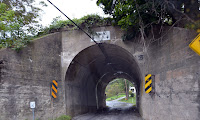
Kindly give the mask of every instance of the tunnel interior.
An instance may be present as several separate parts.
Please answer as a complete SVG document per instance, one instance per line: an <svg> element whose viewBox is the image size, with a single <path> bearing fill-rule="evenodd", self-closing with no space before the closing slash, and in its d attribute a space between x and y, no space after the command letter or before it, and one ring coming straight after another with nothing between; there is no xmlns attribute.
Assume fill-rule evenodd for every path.
<svg viewBox="0 0 200 120"><path fill-rule="evenodd" d="M137 101L136 105L139 110L140 108L140 98L141 74L140 69L136 61L131 53L119 46L111 44L101 43L103 44L97 44L89 47L83 50L76 55L70 64L66 73L65 80L65 96L66 110L67 114L73 116L90 112L94 112L106 106L105 101L105 89L109 82L116 78L124 78L130 81L135 83L137 94Z"/></svg>

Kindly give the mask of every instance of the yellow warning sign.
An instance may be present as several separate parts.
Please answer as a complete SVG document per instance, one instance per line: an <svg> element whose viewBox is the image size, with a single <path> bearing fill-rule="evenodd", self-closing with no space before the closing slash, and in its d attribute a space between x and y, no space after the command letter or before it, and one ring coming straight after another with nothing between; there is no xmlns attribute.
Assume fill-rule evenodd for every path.
<svg viewBox="0 0 200 120"><path fill-rule="evenodd" d="M199 55L200 55L200 34L198 34L198 35L189 45L189 47Z"/></svg>
<svg viewBox="0 0 200 120"><path fill-rule="evenodd" d="M56 80L53 80L52 83L52 89L51 94L53 98L57 98L57 88L58 84Z"/></svg>
<svg viewBox="0 0 200 120"><path fill-rule="evenodd" d="M145 77L145 91L146 93L150 93L152 90L152 81L151 74L147 74Z"/></svg>

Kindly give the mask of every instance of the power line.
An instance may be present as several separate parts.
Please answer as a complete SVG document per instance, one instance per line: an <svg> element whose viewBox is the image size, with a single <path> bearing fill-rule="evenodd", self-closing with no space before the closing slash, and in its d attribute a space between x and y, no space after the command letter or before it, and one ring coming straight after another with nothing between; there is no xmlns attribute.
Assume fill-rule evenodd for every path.
<svg viewBox="0 0 200 120"><path fill-rule="evenodd" d="M81 30L91 39L97 44L98 44L89 34L80 27L72 20L64 13L56 6L49 0L46 0L51 4L59 11L66 17L75 25Z"/></svg>
<svg viewBox="0 0 200 120"><path fill-rule="evenodd" d="M113 70L115 69L111 66L113 65L108 64L110 63L110 59L109 61L108 56L105 50L106 49L101 48L104 46L101 46L101 43L98 43L85 31L72 20L64 13L56 6L49 0L46 0L51 4L60 12L66 17L76 26L81 30L91 39L92 39L95 44L97 44L100 49L102 53L105 57L105 60L108 65L110 65Z"/></svg>

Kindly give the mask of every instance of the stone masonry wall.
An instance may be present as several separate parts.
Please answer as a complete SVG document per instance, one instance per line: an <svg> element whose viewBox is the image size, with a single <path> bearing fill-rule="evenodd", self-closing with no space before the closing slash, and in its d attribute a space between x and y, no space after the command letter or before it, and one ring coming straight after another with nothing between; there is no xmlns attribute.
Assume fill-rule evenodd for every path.
<svg viewBox="0 0 200 120"><path fill-rule="evenodd" d="M0 111L0 120L32 120L32 111L30 108L30 101L36 101L35 115L35 119L44 120L52 119L54 117L62 115L60 114L65 114L64 102L63 85L61 81L61 71L60 66L61 60L60 55L62 46L61 41L61 33L54 33L42 38L36 40L32 42L25 48L18 52L10 49L6 49L0 50ZM51 104L50 87L50 83L53 79L58 81L58 99L55 100L53 104Z"/></svg>
<svg viewBox="0 0 200 120"><path fill-rule="evenodd" d="M146 120L199 120L200 116L200 56L199 56L189 48L189 44L197 35L197 32L181 28L175 28L171 29L165 29L161 36L166 35L161 38L156 42L152 43L150 48L148 50L148 56L145 65L145 74L150 73L155 75L155 95L148 95L143 92L142 103L143 118Z"/></svg>

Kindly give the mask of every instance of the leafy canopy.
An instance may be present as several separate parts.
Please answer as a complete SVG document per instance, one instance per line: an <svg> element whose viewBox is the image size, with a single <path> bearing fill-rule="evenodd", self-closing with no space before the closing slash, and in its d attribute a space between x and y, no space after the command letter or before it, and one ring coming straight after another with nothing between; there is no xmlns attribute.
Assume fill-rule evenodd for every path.
<svg viewBox="0 0 200 120"><path fill-rule="evenodd" d="M7 5L7 9L9 10L13 10L15 13L15 17L18 19L22 19L24 25L28 25L32 23L36 23L38 22L37 18L39 17L39 13L41 10L41 8L37 7L36 8L36 4L35 0L4 0L1 2ZM40 1L39 5L40 4L42 6L48 6L43 2L45 1Z"/></svg>
<svg viewBox="0 0 200 120"><path fill-rule="evenodd" d="M124 37L124 40L129 40L131 39L138 34L148 33L147 31L149 30L151 26L156 24L161 25L161 24L170 25L178 21L180 24L184 26L189 23L193 22L193 24L195 24L195 20L199 20L200 16L199 11L199 5L198 0L177 0L179 1L171 0L119 0L97 0L97 5L101 7L103 10L105 14L110 14L115 22L115 24L121 26L121 28L127 31L127 33ZM145 32L141 32L141 28L143 31ZM195 26L197 25L192 25Z"/></svg>
<svg viewBox="0 0 200 120"><path fill-rule="evenodd" d="M148 2L145 0L98 0L97 3L97 5L101 7L103 9L106 14L108 14L112 15L114 20L117 25L121 26L121 28L127 31L129 31L133 34L131 38L130 39L138 33L141 26L142 25L146 28L153 24L159 24L164 22L165 18L169 17L170 19L170 15L163 11L162 11L161 7L159 3L154 1L155 0L148 0ZM161 17L162 15L162 19Z"/></svg>
<svg viewBox="0 0 200 120"><path fill-rule="evenodd" d="M31 37L37 34L37 21L36 19L39 15L39 11L42 10L38 8L33 5L34 0L2 0L4 1L0 3L0 48L11 48L17 50L21 49L21 48L26 46L26 45L31 39Z"/></svg>
<svg viewBox="0 0 200 120"><path fill-rule="evenodd" d="M105 91L107 98L114 96L119 95L119 93L126 93L125 79L121 78L117 78L115 79L108 84ZM134 86L130 81L126 80L127 88L127 90L129 90L129 86L133 87Z"/></svg>

